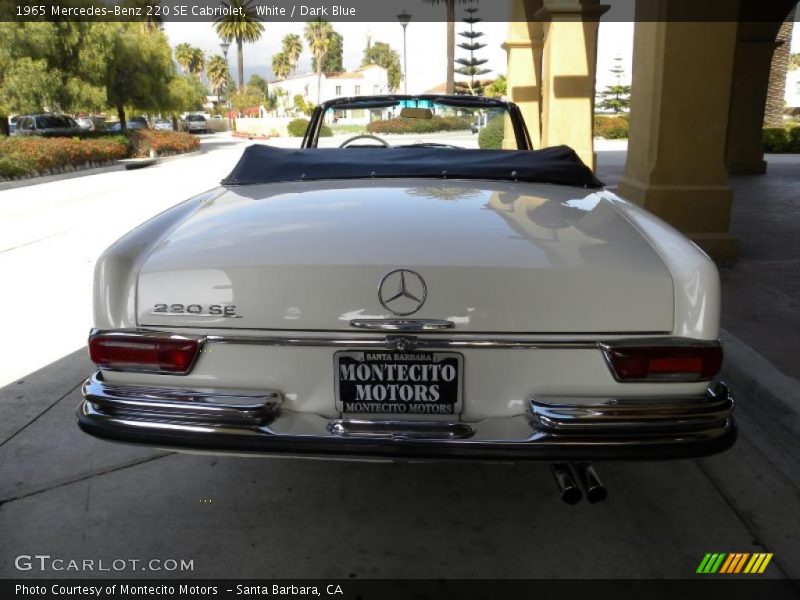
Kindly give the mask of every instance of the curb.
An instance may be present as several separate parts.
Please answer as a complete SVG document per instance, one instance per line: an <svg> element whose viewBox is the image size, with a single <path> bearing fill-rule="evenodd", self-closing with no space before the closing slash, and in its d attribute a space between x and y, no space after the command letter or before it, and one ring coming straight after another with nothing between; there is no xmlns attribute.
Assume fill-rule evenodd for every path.
<svg viewBox="0 0 800 600"><path fill-rule="evenodd" d="M71 179L79 177L116 171L125 170L124 165L118 163L113 165L104 167L86 169L65 173L4 182L0 183L0 191L15 189L45 183Z"/></svg>
<svg viewBox="0 0 800 600"><path fill-rule="evenodd" d="M800 462L800 387L800 381L786 375L755 350L727 331L722 329L721 336L725 352L725 360L722 371L722 379L728 383L733 390L736 403L736 412L740 411L770 435L774 443L795 460Z"/></svg>
<svg viewBox="0 0 800 600"><path fill-rule="evenodd" d="M46 183L117 171L123 171L127 170L125 163L119 161L115 164L110 166L80 170L71 172L19 180L4 182L0 182L0 191L15 189ZM201 149L191 152L158 157L156 165L173 160L195 156L205 153L205 149Z"/></svg>

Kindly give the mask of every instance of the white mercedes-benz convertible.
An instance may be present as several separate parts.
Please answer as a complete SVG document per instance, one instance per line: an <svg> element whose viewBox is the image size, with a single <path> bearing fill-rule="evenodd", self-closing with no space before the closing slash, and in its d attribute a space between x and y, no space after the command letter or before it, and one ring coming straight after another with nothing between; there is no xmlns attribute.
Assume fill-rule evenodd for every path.
<svg viewBox="0 0 800 600"><path fill-rule="evenodd" d="M321 104L313 115L300 150L251 145L222 186L173 207L126 235L105 252L96 266L94 319L88 350L99 370L85 382L78 417L82 430L105 439L195 451L368 459L480 459L500 461L548 460L553 463L562 492L581 497L575 478L594 499L605 494L587 461L618 459L664 459L704 455L728 449L735 440L732 397L718 378L723 352L718 338L720 287L715 264L682 234L649 213L607 191L569 147L533 151L518 107L504 101L462 96L383 96L341 99ZM357 134L336 147L318 148L322 133L334 122ZM503 149L478 149L472 123L487 123L480 140Z"/></svg>

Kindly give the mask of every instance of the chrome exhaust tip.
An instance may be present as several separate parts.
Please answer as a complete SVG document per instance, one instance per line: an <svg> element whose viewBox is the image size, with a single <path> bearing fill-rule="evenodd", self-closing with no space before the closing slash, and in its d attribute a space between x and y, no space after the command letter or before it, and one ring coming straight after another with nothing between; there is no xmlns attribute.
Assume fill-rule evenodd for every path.
<svg viewBox="0 0 800 600"><path fill-rule="evenodd" d="M594 504L605 500L608 495L607 490L600 480L593 466L589 463L579 463L574 465L575 470L577 475L578 481L586 496L588 502Z"/></svg>
<svg viewBox="0 0 800 600"><path fill-rule="evenodd" d="M583 496L580 488L573 477L568 464L564 463L553 463L551 467L561 498L564 502L571 505L579 502Z"/></svg>

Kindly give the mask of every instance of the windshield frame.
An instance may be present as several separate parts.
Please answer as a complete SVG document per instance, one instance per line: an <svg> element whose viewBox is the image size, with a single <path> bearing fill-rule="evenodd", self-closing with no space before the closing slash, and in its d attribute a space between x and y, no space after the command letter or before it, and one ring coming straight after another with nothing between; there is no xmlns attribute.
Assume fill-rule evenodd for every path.
<svg viewBox="0 0 800 600"><path fill-rule="evenodd" d="M532 150L532 143L525 122L517 105L511 102L478 96L435 94L425 94L423 95L388 95L345 97L338 98L323 102L315 108L301 144L301 148L316 148L326 112L330 109L340 108L344 106L364 108L377 107L385 107L401 101L418 100L468 108L497 108L504 109L509 116L513 127L518 150Z"/></svg>

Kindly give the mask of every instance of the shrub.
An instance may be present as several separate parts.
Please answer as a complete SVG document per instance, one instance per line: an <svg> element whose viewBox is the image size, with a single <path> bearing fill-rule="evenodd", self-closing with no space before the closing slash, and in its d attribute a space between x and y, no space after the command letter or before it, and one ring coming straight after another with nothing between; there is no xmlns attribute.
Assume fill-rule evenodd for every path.
<svg viewBox="0 0 800 600"><path fill-rule="evenodd" d="M787 130L788 140L788 151L795 153L800 153L800 127L795 126Z"/></svg>
<svg viewBox="0 0 800 600"><path fill-rule="evenodd" d="M294 137L302 137L304 136L310 122L310 121L306 119L299 118L291 121L287 124L287 129L289 136Z"/></svg>
<svg viewBox="0 0 800 600"><path fill-rule="evenodd" d="M308 119L297 118L297 119L291 120L287 126L287 130L290 137L302 137L304 136L310 122ZM333 134L331 130L327 125L323 124L320 131L320 137L331 137Z"/></svg>
<svg viewBox="0 0 800 600"><path fill-rule="evenodd" d="M501 149L504 136L505 124L505 119L501 114L491 119L487 124L480 132L478 138L479 147L482 149Z"/></svg>
<svg viewBox="0 0 800 600"><path fill-rule="evenodd" d="M430 119L421 119L398 117L385 120L377 120L368 124L367 131L374 134L393 134L424 133L434 133L444 131L453 131L466 130L470 128L470 120L466 118L450 116L446 117L434 116Z"/></svg>
<svg viewBox="0 0 800 600"><path fill-rule="evenodd" d="M789 151L789 143L790 141L788 132L782 128L763 128L763 136L764 148L767 153L784 153Z"/></svg>
<svg viewBox="0 0 800 600"><path fill-rule="evenodd" d="M19 137L8 138L0 142L0 159L2 159L2 175L6 177L23 175L35 170L40 171L68 166L78 166L93 162L102 162L123 158L128 155L129 150L127 139L122 136L110 136L102 138L82 140L75 138Z"/></svg>
<svg viewBox="0 0 800 600"><path fill-rule="evenodd" d="M8 178L25 175L27 173L33 170L31 162L20 156L0 156L0 176Z"/></svg>
<svg viewBox="0 0 800 600"><path fill-rule="evenodd" d="M200 141L197 137L185 132L165 131L160 130L140 129L129 132L131 156L136 157L146 157L150 155L150 151L154 150L159 155L183 153L194 151L200 147Z"/></svg>
<svg viewBox="0 0 800 600"><path fill-rule="evenodd" d="M607 116L599 115L594 117L594 136L606 139L627 139L629 135L629 120L627 116Z"/></svg>
<svg viewBox="0 0 800 600"><path fill-rule="evenodd" d="M130 156L143 157L149 155L151 149L160 154L179 153L195 150L199 147L199 139L186 133L150 130L130 131L128 136L120 134L107 134L85 137L13 137L0 139L0 176L7 177L21 176L36 171L40 172L50 169L58 169L68 166L76 167L90 163L121 159Z"/></svg>

